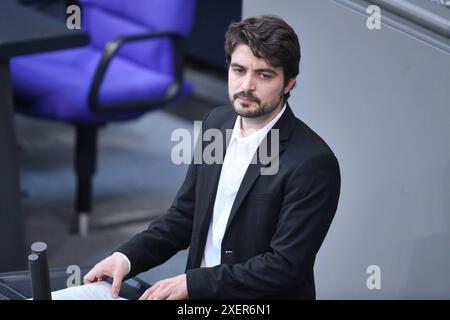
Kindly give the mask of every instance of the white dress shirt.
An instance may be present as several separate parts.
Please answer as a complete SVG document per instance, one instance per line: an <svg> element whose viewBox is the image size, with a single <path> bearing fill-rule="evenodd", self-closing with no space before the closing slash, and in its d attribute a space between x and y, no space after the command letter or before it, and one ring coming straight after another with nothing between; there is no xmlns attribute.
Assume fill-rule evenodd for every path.
<svg viewBox="0 0 450 320"><path fill-rule="evenodd" d="M201 267L211 267L221 264L221 245L225 230L234 201L246 171L260 143L285 111L285 105L282 110L267 125L245 137L241 135L241 116L237 117L233 130L228 148L227 149L221 171L213 210L213 214L209 228L203 258L201 263Z"/></svg>

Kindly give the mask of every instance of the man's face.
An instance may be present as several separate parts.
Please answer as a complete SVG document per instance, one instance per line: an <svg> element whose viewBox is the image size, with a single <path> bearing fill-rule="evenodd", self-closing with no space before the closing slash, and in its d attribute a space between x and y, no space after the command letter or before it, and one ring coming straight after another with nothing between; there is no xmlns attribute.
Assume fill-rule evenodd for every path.
<svg viewBox="0 0 450 320"><path fill-rule="evenodd" d="M250 118L255 118L264 116L272 113L277 107L281 107L282 99L283 95L289 91L293 84L294 80L290 81L284 88L284 80L283 69L280 67L272 67L265 59L255 57L248 46L240 44L233 51L231 57L230 66L228 72L228 88L230 100L234 107L236 113L243 117Z"/></svg>

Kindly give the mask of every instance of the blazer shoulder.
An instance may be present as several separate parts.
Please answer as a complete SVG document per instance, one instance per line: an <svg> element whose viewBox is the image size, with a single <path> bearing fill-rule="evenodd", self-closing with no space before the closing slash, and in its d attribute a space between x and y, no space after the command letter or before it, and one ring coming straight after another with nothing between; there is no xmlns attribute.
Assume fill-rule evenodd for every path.
<svg viewBox="0 0 450 320"><path fill-rule="evenodd" d="M338 160L330 146L326 143L324 139L301 120L296 117L296 123L291 135L288 148L287 149L289 156L295 167L301 167L308 168L320 166L325 166L331 168L335 171L339 172L339 165Z"/></svg>
<svg viewBox="0 0 450 320"><path fill-rule="evenodd" d="M226 105L224 106L219 106L212 109L207 113L203 119L203 121L206 127L218 128L219 127L223 124L223 122L234 118L236 115L232 106L230 105Z"/></svg>

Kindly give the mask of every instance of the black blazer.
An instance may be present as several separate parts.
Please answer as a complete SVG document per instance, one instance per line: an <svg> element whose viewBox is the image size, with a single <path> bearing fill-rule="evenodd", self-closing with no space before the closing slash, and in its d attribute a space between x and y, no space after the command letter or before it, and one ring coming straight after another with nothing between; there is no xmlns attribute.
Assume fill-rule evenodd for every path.
<svg viewBox="0 0 450 320"><path fill-rule="evenodd" d="M184 181L167 213L155 221L143 232L138 234L117 250L128 256L131 262L130 277L164 262L180 250L190 247L186 269L188 292L189 299L315 299L315 290L313 268L315 258L329 228L337 208L340 189L340 174L338 162L329 146L304 123L295 117L287 104L286 110L273 128L279 129L279 159L279 169L276 175L260 175L261 163L251 164L246 172L233 205L222 242L221 265L209 268L200 268L213 208L221 168L221 164L191 164ZM225 129L232 129L237 118L232 106L214 108L203 120L203 129L219 128L225 136ZM198 144L204 148L208 143Z"/></svg>

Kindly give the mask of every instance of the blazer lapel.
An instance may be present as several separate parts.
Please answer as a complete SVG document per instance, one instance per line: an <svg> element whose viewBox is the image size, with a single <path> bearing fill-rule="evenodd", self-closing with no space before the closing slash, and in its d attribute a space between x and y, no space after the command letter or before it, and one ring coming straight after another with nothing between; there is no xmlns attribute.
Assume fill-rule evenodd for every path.
<svg viewBox="0 0 450 320"><path fill-rule="evenodd" d="M206 165L204 165L205 175L203 191L204 199L198 203L203 206L199 211L203 213L201 222L199 236L200 234L201 239L200 243L206 243L206 238L208 231L212 215L214 203L223 162L222 160L221 163L217 163ZM232 131L237 116L232 117L232 118L225 120L221 128L220 129L222 133L223 139L223 156L225 156L226 150L228 146L229 142L229 137L227 137L227 129ZM205 147L205 144L202 146Z"/></svg>
<svg viewBox="0 0 450 320"><path fill-rule="evenodd" d="M264 144L268 146L268 154L270 154L270 161L264 165L259 159L259 153L260 147L256 151L252 161L247 170L242 181L231 210L225 231L226 234L238 210L246 196L251 189L256 180L261 174L262 169L271 165L272 161L279 161L279 157L286 147L287 142L294 127L296 119L288 103L283 114L275 124L272 129L279 129L279 149L278 154L272 154L270 149L271 143L271 137L270 130L260 145ZM255 158L259 161L254 161Z"/></svg>

